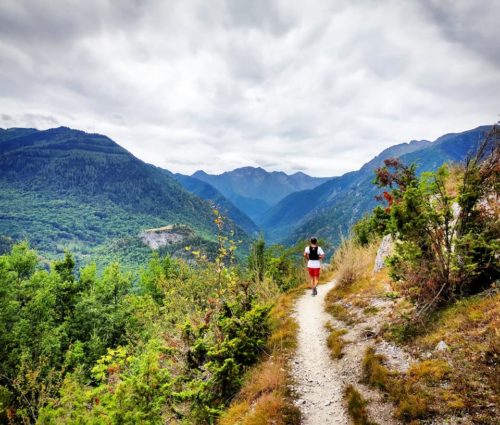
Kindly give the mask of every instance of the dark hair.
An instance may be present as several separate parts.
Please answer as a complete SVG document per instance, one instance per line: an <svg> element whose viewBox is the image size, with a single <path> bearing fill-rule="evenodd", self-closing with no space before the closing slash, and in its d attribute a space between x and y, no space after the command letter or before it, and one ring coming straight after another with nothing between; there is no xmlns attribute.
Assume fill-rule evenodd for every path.
<svg viewBox="0 0 500 425"><path fill-rule="evenodd" d="M315 237L311 237L310 241L312 245L313 244L317 244L317 238Z"/></svg>

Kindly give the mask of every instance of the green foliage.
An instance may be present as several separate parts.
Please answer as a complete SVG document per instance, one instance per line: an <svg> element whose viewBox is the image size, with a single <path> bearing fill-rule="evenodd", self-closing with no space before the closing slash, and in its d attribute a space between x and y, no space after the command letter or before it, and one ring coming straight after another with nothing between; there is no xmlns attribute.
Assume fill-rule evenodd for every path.
<svg viewBox="0 0 500 425"><path fill-rule="evenodd" d="M257 306L246 311L237 304L223 306L209 326L205 325L195 328L189 322L184 328L184 338L188 346L187 361L190 373L191 383L187 392L178 393L176 396L183 400L188 400L193 404L194 410L193 414L199 420L211 420L220 413L240 387L245 368L253 364L263 351L270 331L268 316L270 307Z"/></svg>
<svg viewBox="0 0 500 425"><path fill-rule="evenodd" d="M365 216L355 224L352 228L354 239L356 243L362 246L366 246L381 236L387 233L389 229L390 217L389 212L380 206L376 206L371 214Z"/></svg>
<svg viewBox="0 0 500 425"><path fill-rule="evenodd" d="M10 253L0 257L0 419L18 423L167 423L179 421L186 423L213 423L237 392L247 369L256 362L265 350L270 330L269 312L271 307L270 298L260 299L260 282L247 282L248 271L240 271L234 265L235 242L227 235L224 219L216 212L215 223L218 230L217 253L212 261L202 251L190 250L198 263L189 264L180 259L155 252L138 276L124 271L118 263L112 263L100 274L95 263L90 263L75 273L75 260L70 252L46 268L26 242L14 246ZM280 269L270 269L268 264L285 264L286 254L277 260L265 249L265 281L275 278L282 283L293 284L289 274L296 271L291 262Z"/></svg>
<svg viewBox="0 0 500 425"><path fill-rule="evenodd" d="M367 243L372 235L385 227L385 232L390 231L397 241L394 255L388 259L392 278L399 283L404 292L416 305L417 316L426 314L437 306L444 304L457 297L477 292L490 286L500 275L500 268L497 255L500 246L498 238L499 228L496 200L499 181L498 165L500 160L499 129L495 126L481 145L475 156L470 158L462 169L445 165L431 173L424 173L417 180L412 166L407 167L396 161L386 161L386 166L377 170L376 184L389 189L383 196L387 203L384 216L380 208L357 224L354 231L359 243Z"/></svg>
<svg viewBox="0 0 500 425"><path fill-rule="evenodd" d="M265 246L265 241L262 233L257 240L253 243L250 249L250 254L248 260L249 265L248 266L251 276L252 280L259 282L263 281L266 269Z"/></svg>
<svg viewBox="0 0 500 425"><path fill-rule="evenodd" d="M91 134L64 128L43 131L18 129L2 132L0 151L0 253L7 252L12 241L26 240L51 261L70 249L78 266L94 260L100 270L113 261L119 261L126 268L132 269L147 263L151 250L139 240L138 235L146 229L182 223L194 231L192 239L166 247L164 251L181 253L187 244L214 252L216 227L213 223L210 204L183 189L167 171L142 162L105 136ZM238 239L246 240L246 234L235 224L235 234Z"/></svg>

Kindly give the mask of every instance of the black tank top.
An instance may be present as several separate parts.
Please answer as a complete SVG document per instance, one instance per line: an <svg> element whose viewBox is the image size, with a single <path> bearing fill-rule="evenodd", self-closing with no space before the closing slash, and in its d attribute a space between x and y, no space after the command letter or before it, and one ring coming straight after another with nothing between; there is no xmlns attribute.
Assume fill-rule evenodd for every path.
<svg viewBox="0 0 500 425"><path fill-rule="evenodd" d="M318 247L318 246L315 247L309 246L309 259L312 260L319 260Z"/></svg>

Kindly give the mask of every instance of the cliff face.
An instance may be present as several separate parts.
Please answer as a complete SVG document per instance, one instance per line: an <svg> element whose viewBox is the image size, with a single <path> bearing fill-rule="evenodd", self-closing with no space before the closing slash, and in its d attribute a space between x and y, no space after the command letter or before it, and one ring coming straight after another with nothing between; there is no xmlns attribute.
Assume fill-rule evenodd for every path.
<svg viewBox="0 0 500 425"><path fill-rule="evenodd" d="M157 249L164 246L169 245L180 242L188 237L193 234L192 230L186 227L182 226L166 226L160 228L148 229L139 235L143 243L149 246L153 250Z"/></svg>

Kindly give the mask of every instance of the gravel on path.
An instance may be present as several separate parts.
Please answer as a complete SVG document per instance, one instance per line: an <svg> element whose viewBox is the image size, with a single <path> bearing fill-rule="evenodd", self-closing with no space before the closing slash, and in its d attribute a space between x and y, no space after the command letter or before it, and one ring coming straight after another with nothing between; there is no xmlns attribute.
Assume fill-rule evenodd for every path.
<svg viewBox="0 0 500 425"><path fill-rule="evenodd" d="M318 295L313 297L310 290L298 299L294 316L299 324L298 337L298 346L291 365L295 385L294 389L299 397L296 402L302 413L302 424L307 425L349 425L349 418L343 403L344 382L338 364L331 359L326 341L328 333L324 326L332 318L324 309L325 295L335 286L335 280L326 284L318 286Z"/></svg>

